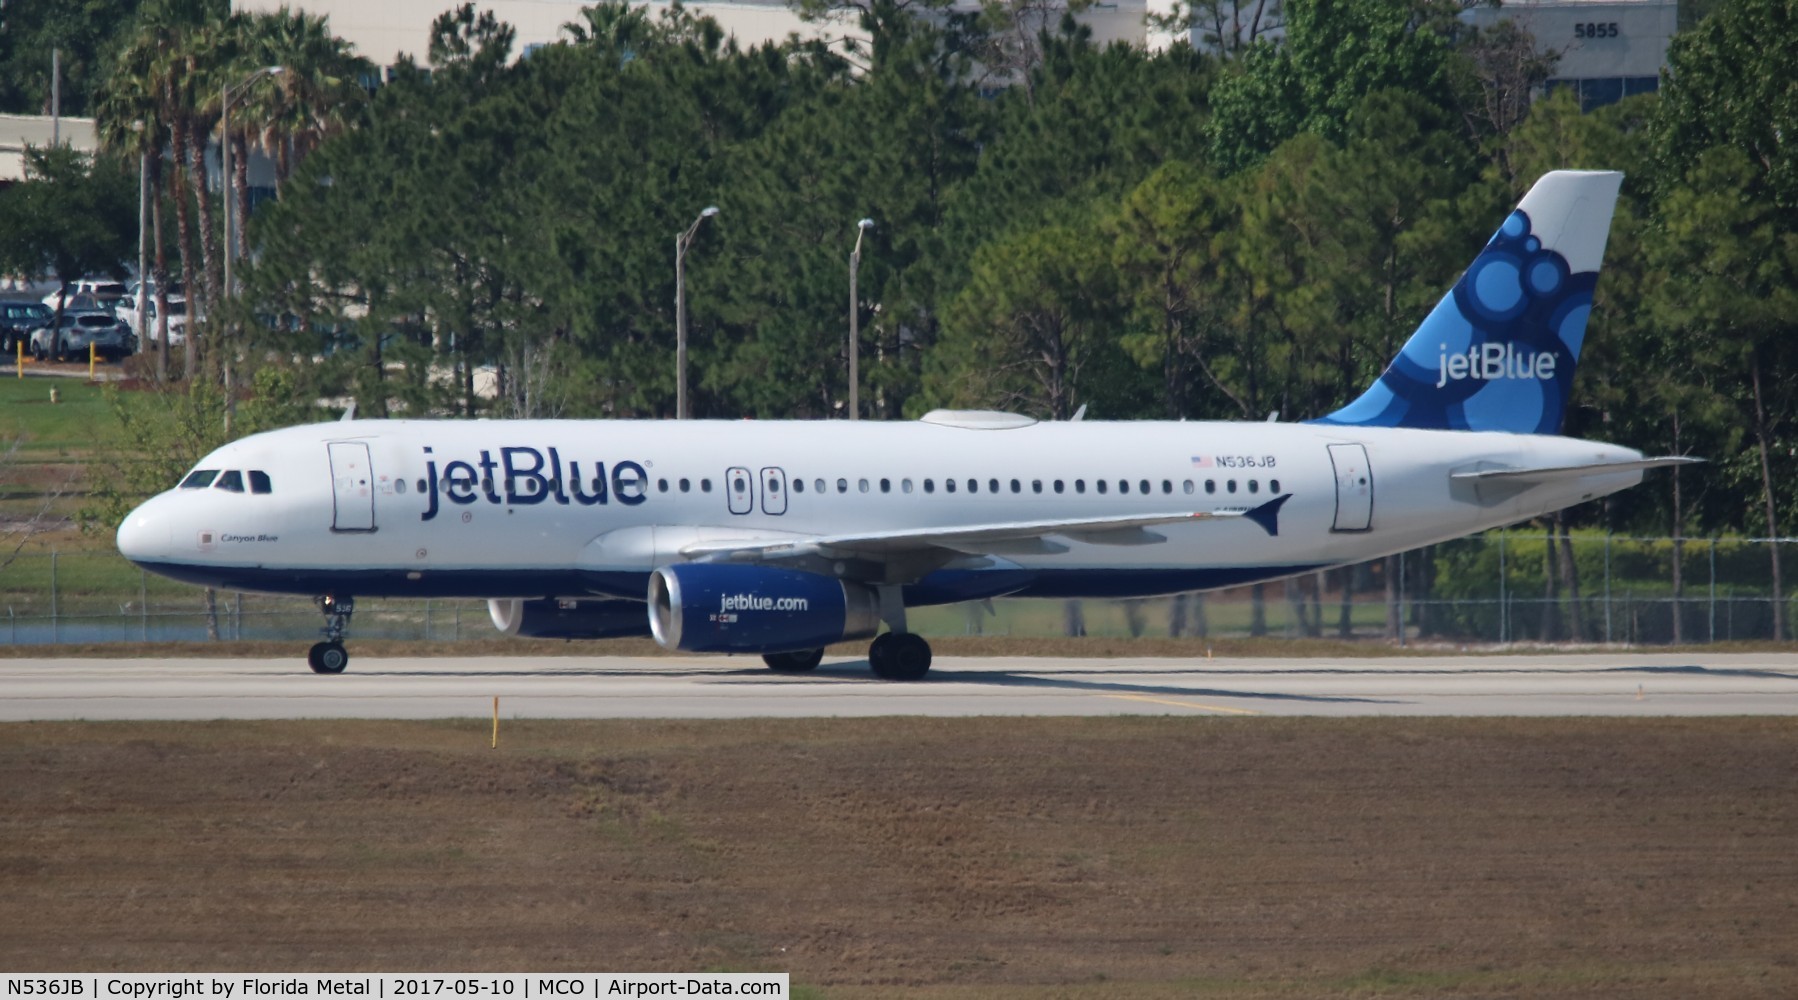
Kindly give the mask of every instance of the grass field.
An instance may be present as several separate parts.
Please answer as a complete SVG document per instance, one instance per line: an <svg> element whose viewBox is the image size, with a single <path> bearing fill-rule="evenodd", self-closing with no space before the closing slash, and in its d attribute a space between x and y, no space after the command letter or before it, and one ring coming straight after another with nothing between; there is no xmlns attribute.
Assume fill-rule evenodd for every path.
<svg viewBox="0 0 1798 1000"><path fill-rule="evenodd" d="M808 997L1769 997L1798 995L1798 726L1790 720L895 719L508 723L495 752L480 721L13 725L0 728L0 892L13 916L0 940L0 968L20 970L787 970Z"/></svg>

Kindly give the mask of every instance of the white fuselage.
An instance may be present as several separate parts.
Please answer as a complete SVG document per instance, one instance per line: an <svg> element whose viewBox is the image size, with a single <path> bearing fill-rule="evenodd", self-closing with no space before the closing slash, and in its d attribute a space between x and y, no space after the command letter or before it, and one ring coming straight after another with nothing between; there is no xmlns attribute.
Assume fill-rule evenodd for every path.
<svg viewBox="0 0 1798 1000"><path fill-rule="evenodd" d="M601 595L642 600L651 570L687 560L696 545L1080 518L1242 511L1287 494L1273 534L1247 518L1171 524L1127 535L1050 537L1037 546L994 546L927 569L1009 573L1003 586L963 582L938 592L915 591L915 604L1009 593L1044 596L1133 596L1229 586L1373 558L1536 516L1635 485L1642 473L1634 469L1541 484L1501 484L1450 479L1457 472L1631 461L1642 456L1629 448L1557 437L1504 433L1215 422L1060 422L992 429L927 422L357 420L297 427L253 436L215 450L199 468L266 474L267 493L210 486L166 491L133 512L119 531L120 549L133 561L182 580L237 589L315 594L527 598Z"/></svg>

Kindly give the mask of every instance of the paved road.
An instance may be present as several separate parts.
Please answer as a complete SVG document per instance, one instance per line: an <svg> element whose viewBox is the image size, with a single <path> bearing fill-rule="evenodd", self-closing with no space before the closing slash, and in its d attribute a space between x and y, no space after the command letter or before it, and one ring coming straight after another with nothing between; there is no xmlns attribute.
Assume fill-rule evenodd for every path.
<svg viewBox="0 0 1798 1000"><path fill-rule="evenodd" d="M1298 715L1343 716L1392 715L1798 715L1798 654L1605 654L1336 660L1259 660L939 658L929 681L906 685L873 680L863 660L833 659L808 676L774 676L754 658L533 658L527 657L357 658L344 676L315 676L296 658L180 660L0 659L0 721L75 719L433 718L489 715L496 695L505 718L686 718L917 715Z"/></svg>

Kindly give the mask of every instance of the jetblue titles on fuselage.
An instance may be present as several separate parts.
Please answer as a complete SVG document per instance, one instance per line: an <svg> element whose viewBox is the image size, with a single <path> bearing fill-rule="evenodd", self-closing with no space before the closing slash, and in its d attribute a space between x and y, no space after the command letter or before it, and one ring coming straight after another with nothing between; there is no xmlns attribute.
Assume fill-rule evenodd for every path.
<svg viewBox="0 0 1798 1000"><path fill-rule="evenodd" d="M648 473L642 464L629 460L612 463L609 476L605 462L584 463L579 459L563 460L556 447L506 446L499 448L497 461L490 450L480 450L478 461L450 460L439 470L436 458L426 459L426 509L420 519L428 522L439 514L439 495L456 505L471 505L483 499L490 504L535 505L550 501L558 504L603 505L614 499L623 505L639 505L647 499ZM423 447L424 455L433 456L433 447Z"/></svg>

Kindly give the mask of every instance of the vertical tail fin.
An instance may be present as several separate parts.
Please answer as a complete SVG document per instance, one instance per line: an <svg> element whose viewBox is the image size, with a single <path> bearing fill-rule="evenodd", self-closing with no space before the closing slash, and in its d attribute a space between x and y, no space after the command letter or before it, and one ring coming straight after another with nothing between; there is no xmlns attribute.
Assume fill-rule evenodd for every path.
<svg viewBox="0 0 1798 1000"><path fill-rule="evenodd" d="M1316 421L1323 424L1555 434L1560 430L1623 174L1597 171L1554 171L1538 180L1468 269L1413 334L1377 382L1352 403Z"/></svg>

